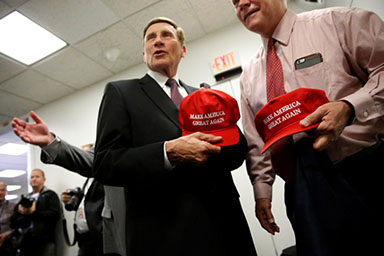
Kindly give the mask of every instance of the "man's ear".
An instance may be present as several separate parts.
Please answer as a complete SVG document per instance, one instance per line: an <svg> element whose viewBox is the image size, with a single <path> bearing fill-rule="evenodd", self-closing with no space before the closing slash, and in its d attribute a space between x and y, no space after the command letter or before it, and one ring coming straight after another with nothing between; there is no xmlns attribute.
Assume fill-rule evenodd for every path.
<svg viewBox="0 0 384 256"><path fill-rule="evenodd" d="M184 57L186 53L186 47L184 44L182 47L182 53L181 57Z"/></svg>
<svg viewBox="0 0 384 256"><path fill-rule="evenodd" d="M144 64L145 63L146 64L147 63L146 60L146 54L144 50L143 49L142 55Z"/></svg>

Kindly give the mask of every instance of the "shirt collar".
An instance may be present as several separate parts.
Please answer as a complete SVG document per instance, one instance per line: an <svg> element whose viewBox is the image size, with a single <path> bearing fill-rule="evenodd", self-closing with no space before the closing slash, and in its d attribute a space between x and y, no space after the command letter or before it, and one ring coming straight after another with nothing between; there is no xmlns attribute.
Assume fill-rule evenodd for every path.
<svg viewBox="0 0 384 256"><path fill-rule="evenodd" d="M147 73L150 76L159 84L161 88L164 88L166 86L165 84L169 78L166 76L160 73L149 69ZM179 86L179 81L177 73L174 77L171 77L176 80Z"/></svg>
<svg viewBox="0 0 384 256"><path fill-rule="evenodd" d="M296 21L297 15L291 11L287 10L276 28L273 33L272 38L284 45L288 45L293 29L293 27ZM265 48L266 49L267 47L269 38L264 38L263 36L262 41Z"/></svg>

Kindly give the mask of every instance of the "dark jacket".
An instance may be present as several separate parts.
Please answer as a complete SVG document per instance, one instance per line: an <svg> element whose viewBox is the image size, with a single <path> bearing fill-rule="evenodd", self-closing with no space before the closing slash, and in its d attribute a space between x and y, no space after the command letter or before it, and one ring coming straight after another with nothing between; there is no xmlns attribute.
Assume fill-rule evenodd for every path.
<svg viewBox="0 0 384 256"><path fill-rule="evenodd" d="M230 156L213 158L205 166L179 166L171 171L164 169L164 142L182 136L178 123L178 109L170 98L150 76L147 75L140 79L112 82L107 85L99 112L94 165L94 176L106 185L126 186L128 255L153 255L182 256L197 255L203 256L226 255L255 255L252 239L240 205L237 191L230 172L241 165L246 155L242 152L234 152ZM179 82L190 93L196 89Z"/></svg>
<svg viewBox="0 0 384 256"><path fill-rule="evenodd" d="M55 229L57 222L60 218L61 211L59 198L55 192L45 187L44 186L41 192L36 203L36 211L29 215L23 215L18 212L18 208L20 201L15 207L14 214L11 219L11 227L17 231L20 228L25 228L29 226L33 223L32 227L27 233L26 239L30 242L54 242L55 233Z"/></svg>

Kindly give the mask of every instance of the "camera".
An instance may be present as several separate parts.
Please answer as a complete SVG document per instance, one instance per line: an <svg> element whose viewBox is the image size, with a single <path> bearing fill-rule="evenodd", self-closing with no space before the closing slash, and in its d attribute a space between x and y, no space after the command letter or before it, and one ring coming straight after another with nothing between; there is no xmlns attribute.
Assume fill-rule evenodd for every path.
<svg viewBox="0 0 384 256"><path fill-rule="evenodd" d="M32 205L35 199L34 198L30 198L29 195L21 195L21 199L19 203L22 207L26 208L30 208Z"/></svg>
<svg viewBox="0 0 384 256"><path fill-rule="evenodd" d="M73 189L68 189L64 192L67 194L71 196L71 198L65 205L65 209L68 211L75 211L77 210L82 199L84 195L84 194L83 190L79 187L77 187Z"/></svg>

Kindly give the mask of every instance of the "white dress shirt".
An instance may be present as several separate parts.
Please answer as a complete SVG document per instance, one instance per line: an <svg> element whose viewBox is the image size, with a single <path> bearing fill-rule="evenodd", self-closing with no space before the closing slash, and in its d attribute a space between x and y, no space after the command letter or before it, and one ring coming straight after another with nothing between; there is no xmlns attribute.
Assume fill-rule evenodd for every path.
<svg viewBox="0 0 384 256"><path fill-rule="evenodd" d="M157 72L150 70L146 73L154 79L157 83L165 92L170 98L171 96L171 91L170 87L166 85L166 83L169 78L158 72ZM167 156L166 149L165 150L166 141L163 146L164 155L165 169L168 170L172 170L174 167L170 162ZM184 87L180 86L180 82L179 81L177 73L176 75L172 78L176 80L178 84L178 88L180 93L183 97L187 97L188 93Z"/></svg>

